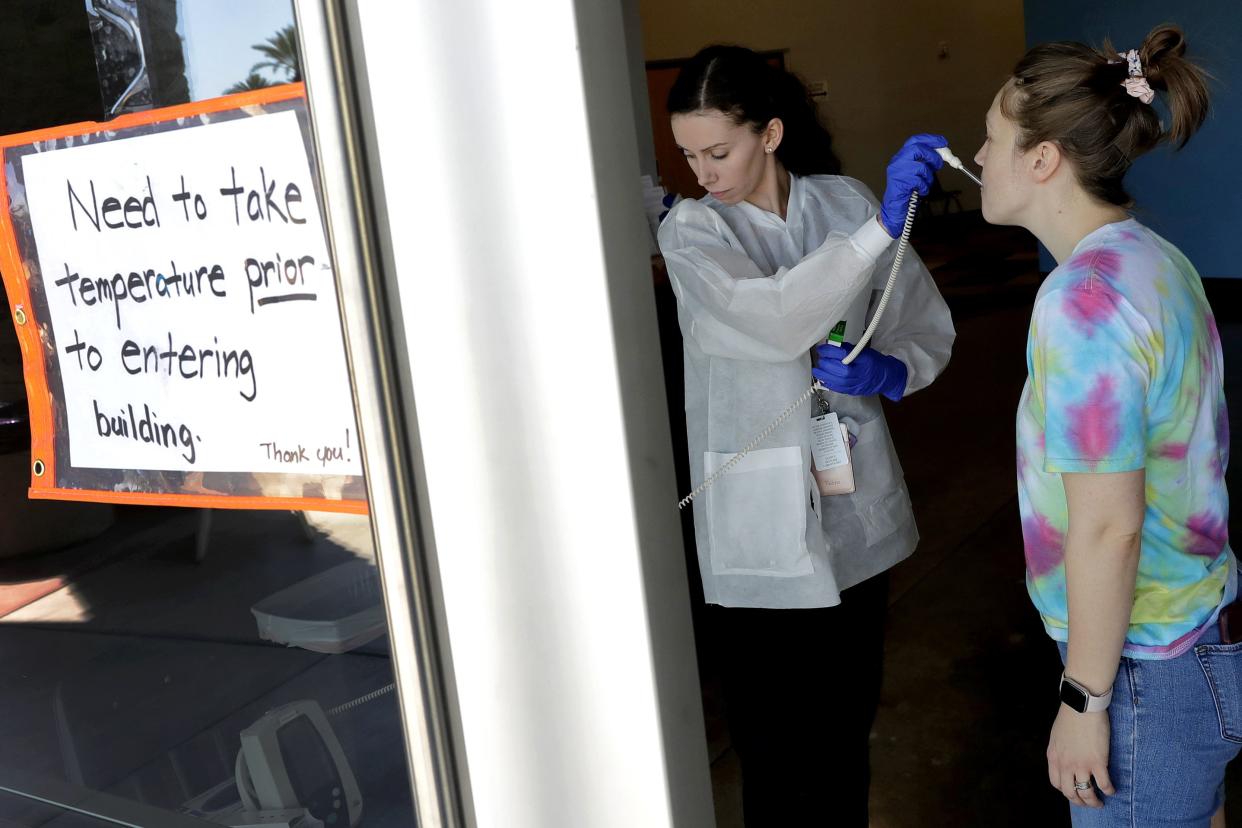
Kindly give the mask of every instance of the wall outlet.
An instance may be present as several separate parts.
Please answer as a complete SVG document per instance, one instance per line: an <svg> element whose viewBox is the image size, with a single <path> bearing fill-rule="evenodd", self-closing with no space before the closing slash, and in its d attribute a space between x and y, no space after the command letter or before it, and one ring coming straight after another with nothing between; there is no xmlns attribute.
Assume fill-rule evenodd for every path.
<svg viewBox="0 0 1242 828"><path fill-rule="evenodd" d="M828 86L827 82L822 80L808 83L808 90L812 98L826 98L828 94Z"/></svg>

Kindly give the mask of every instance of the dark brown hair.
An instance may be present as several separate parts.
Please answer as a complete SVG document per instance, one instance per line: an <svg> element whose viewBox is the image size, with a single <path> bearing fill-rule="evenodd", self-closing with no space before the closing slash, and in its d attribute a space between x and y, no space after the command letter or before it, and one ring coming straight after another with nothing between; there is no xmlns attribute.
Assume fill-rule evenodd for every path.
<svg viewBox="0 0 1242 828"><path fill-rule="evenodd" d="M667 103L668 112L672 115L716 110L726 114L738 125L746 125L759 134L773 118L780 118L784 125L784 134L775 154L787 170L798 175L841 174L841 164L833 149L831 135L819 118L815 103L801 79L789 71L773 66L761 55L745 47L729 45L714 45L702 49L683 66L670 91Z"/></svg>
<svg viewBox="0 0 1242 828"><path fill-rule="evenodd" d="M1185 57L1186 41L1181 28L1167 23L1152 30L1137 51L1150 88L1163 94L1172 120L1166 130L1154 106L1130 95L1125 86L1129 71L1127 60L1106 41L1101 50L1076 42L1055 42L1034 47L1020 60L1002 91L1000 106L1002 113L1018 127L1017 148L1023 152L1046 140L1057 144L1075 168L1079 182L1090 194L1104 202L1127 207L1134 202L1123 187L1124 176L1135 159L1168 138L1181 149L1205 120L1208 112L1207 73Z"/></svg>

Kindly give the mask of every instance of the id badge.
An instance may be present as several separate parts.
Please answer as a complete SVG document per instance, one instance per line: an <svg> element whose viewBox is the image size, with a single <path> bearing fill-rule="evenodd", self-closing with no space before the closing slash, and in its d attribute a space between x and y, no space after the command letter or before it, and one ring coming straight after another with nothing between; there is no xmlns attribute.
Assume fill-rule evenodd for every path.
<svg viewBox="0 0 1242 828"><path fill-rule="evenodd" d="M811 447L813 463L812 471L817 483L821 496L852 494L856 489L847 428L839 422L837 413L828 411L819 414L811 419Z"/></svg>

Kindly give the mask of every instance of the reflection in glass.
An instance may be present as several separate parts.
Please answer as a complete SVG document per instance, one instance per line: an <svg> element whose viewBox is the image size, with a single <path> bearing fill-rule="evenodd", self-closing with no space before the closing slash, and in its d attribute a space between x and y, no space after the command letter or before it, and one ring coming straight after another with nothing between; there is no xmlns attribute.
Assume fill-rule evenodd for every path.
<svg viewBox="0 0 1242 828"><path fill-rule="evenodd" d="M6 666L0 687L0 788L100 792L119 801L216 824L239 825L259 811L286 811L303 826L406 826L414 823L391 661L366 517L310 513L217 511L209 524L191 510L121 507L115 526L91 542L0 563L0 658ZM42 811L25 806L0 814L0 825L42 825Z"/></svg>
<svg viewBox="0 0 1242 828"><path fill-rule="evenodd" d="M187 826L264 824L292 828L413 825L415 821L384 612L368 518L314 513L217 511L139 507L96 507L27 500L29 441L16 341L0 338L0 664L0 827L131 825ZM93 0L107 107L120 101L121 111L213 97L254 74L264 83L286 82L297 69L290 0ZM127 37L120 9L136 15L141 38ZM146 60L147 77L135 86L136 66Z"/></svg>
<svg viewBox="0 0 1242 828"><path fill-rule="evenodd" d="M229 93L300 80L292 3L288 0L177 0L185 49L185 62L192 100L201 100Z"/></svg>

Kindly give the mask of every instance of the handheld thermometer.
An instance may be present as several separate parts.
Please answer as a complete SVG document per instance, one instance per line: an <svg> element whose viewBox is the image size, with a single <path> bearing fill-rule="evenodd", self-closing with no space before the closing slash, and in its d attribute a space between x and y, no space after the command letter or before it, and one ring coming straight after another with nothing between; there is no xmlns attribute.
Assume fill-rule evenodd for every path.
<svg viewBox="0 0 1242 828"><path fill-rule="evenodd" d="M937 148L937 152L948 165L961 172L969 178L978 186L982 188L984 185L980 178L964 165L962 161L947 147Z"/></svg>

